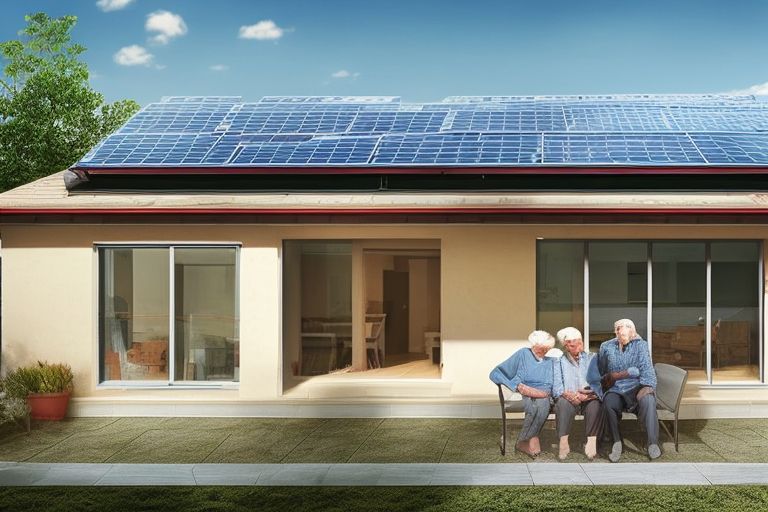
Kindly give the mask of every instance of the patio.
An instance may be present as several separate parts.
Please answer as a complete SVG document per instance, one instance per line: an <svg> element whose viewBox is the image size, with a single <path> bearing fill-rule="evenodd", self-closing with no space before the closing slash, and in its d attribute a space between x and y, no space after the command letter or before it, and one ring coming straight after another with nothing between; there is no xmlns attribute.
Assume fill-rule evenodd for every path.
<svg viewBox="0 0 768 512"><path fill-rule="evenodd" d="M512 452L502 457L498 450L499 421L491 419L424 419L366 418L348 419L222 418L74 418L59 422L34 422L30 435L6 425L0 432L0 461L66 463L306 463L477 463L530 462L527 456ZM768 426L764 419L681 420L680 450L677 454L672 443L662 432L663 455L658 462L768 462ZM642 462L648 460L640 448L643 437L635 421L626 421L623 427L626 447L622 462ZM543 452L536 463L556 463L556 435L551 421L546 425L542 438ZM576 442L582 435L583 422L576 422L569 463L587 463ZM511 420L511 435L515 436L521 420ZM607 459L601 458L593 463L607 463Z"/></svg>

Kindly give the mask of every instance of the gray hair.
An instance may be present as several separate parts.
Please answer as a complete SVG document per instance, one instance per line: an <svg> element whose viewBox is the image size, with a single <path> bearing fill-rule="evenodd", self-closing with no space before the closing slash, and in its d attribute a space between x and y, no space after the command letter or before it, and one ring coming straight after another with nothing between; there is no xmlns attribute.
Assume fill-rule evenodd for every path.
<svg viewBox="0 0 768 512"><path fill-rule="evenodd" d="M562 345L567 341L577 339L582 339L582 333L577 329L573 327L565 327L557 332L557 339Z"/></svg>
<svg viewBox="0 0 768 512"><path fill-rule="evenodd" d="M636 328L634 322L630 319L618 319L614 324L614 331L620 326L624 326L629 328L631 332L629 338L633 339L637 337L637 333Z"/></svg>
<svg viewBox="0 0 768 512"><path fill-rule="evenodd" d="M539 330L535 330L528 336L528 340L531 346L545 346L549 348L554 348L555 341L551 334L545 331Z"/></svg>

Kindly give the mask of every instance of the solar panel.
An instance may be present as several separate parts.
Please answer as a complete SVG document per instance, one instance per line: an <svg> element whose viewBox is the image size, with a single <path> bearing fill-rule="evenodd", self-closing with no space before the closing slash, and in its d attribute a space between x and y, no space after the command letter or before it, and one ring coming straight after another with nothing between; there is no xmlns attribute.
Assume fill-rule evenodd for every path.
<svg viewBox="0 0 768 512"><path fill-rule="evenodd" d="M172 165L178 166L199 164L218 141L218 137L207 135L181 134L179 135L114 135L109 138L82 159L80 163L86 163L90 165L123 166L128 166L132 167L141 165L152 166Z"/></svg>
<svg viewBox="0 0 768 512"><path fill-rule="evenodd" d="M544 134L544 163L569 164L680 164L707 163L686 134L658 133L660 134Z"/></svg>
<svg viewBox="0 0 768 512"><path fill-rule="evenodd" d="M594 95L590 96L456 96L434 103L403 103L397 96L267 96L256 102L245 103L238 97L221 96L167 97L142 109L114 134L105 139L76 165L83 168L113 167L256 166L433 165L438 166L625 165L768 165L768 102L753 96L703 95Z"/></svg>
<svg viewBox="0 0 768 512"><path fill-rule="evenodd" d="M387 136L382 139L372 164L464 164L468 165L483 164L490 165L504 163L531 165L541 161L541 136L537 134L447 134L443 135L427 135Z"/></svg>
<svg viewBox="0 0 768 512"><path fill-rule="evenodd" d="M764 135L746 134L724 134L690 134L690 137L706 160L712 164L768 164L768 140Z"/></svg>
<svg viewBox="0 0 768 512"><path fill-rule="evenodd" d="M237 165L334 165L367 164L370 159L379 140L379 137L351 137L319 138L314 138L304 142L288 141L277 141L243 146L230 163Z"/></svg>

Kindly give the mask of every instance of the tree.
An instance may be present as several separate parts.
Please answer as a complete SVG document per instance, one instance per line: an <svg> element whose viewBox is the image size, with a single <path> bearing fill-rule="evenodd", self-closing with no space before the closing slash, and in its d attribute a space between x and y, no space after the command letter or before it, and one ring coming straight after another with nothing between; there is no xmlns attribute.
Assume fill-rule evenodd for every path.
<svg viewBox="0 0 768 512"><path fill-rule="evenodd" d="M0 54L6 63L0 81L0 192L70 167L100 140L118 128L140 108L134 100L122 100L105 105L103 95L93 90L88 83L89 74L86 64L79 59L86 48L71 41L70 34L77 20L75 16L52 18L43 12L25 16L27 25L20 33L21 38L0 43Z"/></svg>

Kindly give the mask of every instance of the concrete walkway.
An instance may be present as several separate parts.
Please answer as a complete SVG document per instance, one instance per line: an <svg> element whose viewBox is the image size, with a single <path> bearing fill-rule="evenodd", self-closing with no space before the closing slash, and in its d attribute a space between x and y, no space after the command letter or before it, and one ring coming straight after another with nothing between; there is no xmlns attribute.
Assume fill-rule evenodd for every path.
<svg viewBox="0 0 768 512"><path fill-rule="evenodd" d="M315 486L481 486L496 485L519 486L544 485L670 485L703 486L729 484L768 484L768 463L618 463L557 464L537 463L466 464L397 463L369 464L122 464L96 463L36 463L0 462L0 486L151 486L160 485L183 486L206 485Z"/></svg>

